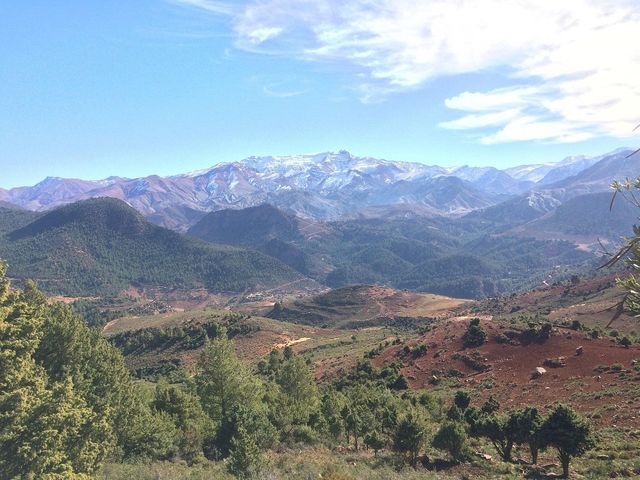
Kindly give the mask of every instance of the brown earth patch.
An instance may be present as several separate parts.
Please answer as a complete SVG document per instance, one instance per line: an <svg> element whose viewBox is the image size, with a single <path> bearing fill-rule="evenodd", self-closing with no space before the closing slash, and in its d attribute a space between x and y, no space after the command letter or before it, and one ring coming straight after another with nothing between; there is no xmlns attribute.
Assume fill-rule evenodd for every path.
<svg viewBox="0 0 640 480"><path fill-rule="evenodd" d="M640 373L633 369L633 361L640 358L640 347L625 348L617 345L608 339L591 339L583 333L567 329L555 329L551 337L543 343L534 343L523 345L496 342L495 337L512 329L485 319L480 323L487 333L488 342L476 349L464 349L462 339L467 323L457 320L450 320L408 343L414 345L419 343L427 345L429 353L419 358L405 358L402 354L402 345L389 348L373 361L378 368L386 363L402 359L404 364L402 372L408 378L411 389L432 388L433 375L442 380L457 374L463 387L473 390L484 400L493 394L505 408L529 405L544 406L560 401L570 403L583 412L603 409L602 422L611 425L622 419L634 425L640 425ZM546 373L537 379L532 379L532 373L536 367L542 367L545 360L565 356L566 366L559 368L546 368ZM461 355L474 356L487 367L485 371L476 371L461 360ZM622 371L597 371L598 366L609 366L621 363ZM575 355L578 346L583 346L583 355Z"/></svg>

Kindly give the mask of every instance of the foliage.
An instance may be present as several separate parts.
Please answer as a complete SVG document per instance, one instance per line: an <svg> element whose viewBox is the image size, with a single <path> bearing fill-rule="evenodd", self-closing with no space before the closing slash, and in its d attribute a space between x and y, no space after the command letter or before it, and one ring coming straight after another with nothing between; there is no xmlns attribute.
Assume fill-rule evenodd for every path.
<svg viewBox="0 0 640 480"><path fill-rule="evenodd" d="M423 445L425 438L425 431L423 426L413 413L409 413L399 421L394 433L393 442L393 447L395 451L408 456L410 464L415 468L417 464L418 455Z"/></svg>
<svg viewBox="0 0 640 480"><path fill-rule="evenodd" d="M463 411L467 409L470 404L471 398L468 392L462 390L458 390L454 397L454 405L458 408Z"/></svg>
<svg viewBox="0 0 640 480"><path fill-rule="evenodd" d="M255 477L258 472L263 461L261 453L252 435L242 426L240 426L237 433L232 438L230 446L230 453L228 467L230 473L241 479L249 479Z"/></svg>
<svg viewBox="0 0 640 480"><path fill-rule="evenodd" d="M472 319L469 324L463 336L463 344L465 348L474 348L482 346L486 340L486 332L482 328L479 323L479 319Z"/></svg>
<svg viewBox="0 0 640 480"><path fill-rule="evenodd" d="M185 389L162 382L157 385L152 405L156 411L168 414L173 422L178 432L178 437L176 442L178 455L189 462L193 462L202 456L204 440L211 434L213 427L211 420L207 417L202 408L198 397Z"/></svg>
<svg viewBox="0 0 640 480"><path fill-rule="evenodd" d="M112 452L123 426L120 422L126 414L127 402L121 402L122 385L118 383L129 378L118 353L102 339L93 335L68 308L56 305L50 308L32 283L26 283L24 290L12 290L6 276L6 266L0 263L0 452L0 471L5 478L21 477L26 478L60 475L70 478L93 473L108 453Z"/></svg>
<svg viewBox="0 0 640 480"><path fill-rule="evenodd" d="M318 389L312 372L303 357L294 355L281 364L275 375L275 381L279 388L279 394L277 398L277 404L274 412L279 420L278 424L281 430L287 430L287 425L304 425L308 423L311 415L318 411L320 403Z"/></svg>
<svg viewBox="0 0 640 480"><path fill-rule="evenodd" d="M237 357L233 343L226 337L226 330L223 326L218 336L207 343L198 361L195 379L197 393L200 398L204 410L213 422L216 433L215 442L208 446L207 452L210 457L227 456L230 446L230 439L228 432L234 428L233 424L229 425L234 411L241 407L245 407L258 410L262 408L261 403L263 388L261 383Z"/></svg>
<svg viewBox="0 0 640 480"><path fill-rule="evenodd" d="M378 431L374 431L367 434L364 439L364 442L367 447L374 450L374 455L377 456L378 451L385 447L386 443L383 436L382 437Z"/></svg>
<svg viewBox="0 0 640 480"><path fill-rule="evenodd" d="M517 444L524 444L528 445L530 451L532 464L537 464L538 454L541 444L541 429L543 418L535 407L527 407L510 413L511 421L515 430L514 442Z"/></svg>
<svg viewBox="0 0 640 480"><path fill-rule="evenodd" d="M453 421L446 421L439 429L432 441L432 445L436 448L448 452L451 457L454 461L461 461L462 459L467 435L464 427L461 423Z"/></svg>
<svg viewBox="0 0 640 480"><path fill-rule="evenodd" d="M504 415L494 414L482 416L475 424L474 429L474 433L478 436L487 438L491 442L502 459L506 462L510 462L513 448L516 438L518 426L511 415Z"/></svg>
<svg viewBox="0 0 640 480"><path fill-rule="evenodd" d="M556 449L562 466L564 477L569 476L569 465L572 458L577 456L581 456L594 446L594 441L592 437L591 430L585 419L576 412L572 408L565 405L559 404L553 410L545 420L540 429L541 447L544 448L551 447Z"/></svg>
<svg viewBox="0 0 640 480"><path fill-rule="evenodd" d="M141 215L123 202L115 199L100 198L83 201L61 207L37 217L27 224L0 236L0 256L11 263L10 275L19 278L36 278L46 291L74 296L115 294L133 285L191 288L204 287L213 291L241 291L261 285L272 286L292 281L298 276L293 270L271 257L252 251L208 244L148 223Z"/></svg>

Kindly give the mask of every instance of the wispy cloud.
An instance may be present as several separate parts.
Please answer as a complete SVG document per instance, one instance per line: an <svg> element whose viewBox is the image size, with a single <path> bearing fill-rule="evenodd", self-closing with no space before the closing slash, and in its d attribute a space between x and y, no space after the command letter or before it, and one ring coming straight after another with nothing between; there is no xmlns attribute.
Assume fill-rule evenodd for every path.
<svg viewBox="0 0 640 480"><path fill-rule="evenodd" d="M195 7L215 14L231 16L240 13L232 3L223 1L211 0L170 0L171 2L187 6Z"/></svg>
<svg viewBox="0 0 640 480"><path fill-rule="evenodd" d="M288 98L298 96L306 93L306 90L289 90L285 89L279 84L270 84L263 86L263 92L268 96L279 98Z"/></svg>
<svg viewBox="0 0 640 480"><path fill-rule="evenodd" d="M270 54L287 55L306 60L347 64L354 73L355 90L365 102L377 101L395 93L423 87L436 78L476 72L506 72L495 80L498 88L461 93L446 100L446 107L464 112L462 117L441 123L442 128L474 131L483 143L529 140L572 142L603 135L621 137L629 135L640 116L640 42L636 41L640 26L640 4L634 0L446 0L250 0L242 5L210 0L174 0L232 17L236 48ZM505 88L515 82L519 86Z"/></svg>

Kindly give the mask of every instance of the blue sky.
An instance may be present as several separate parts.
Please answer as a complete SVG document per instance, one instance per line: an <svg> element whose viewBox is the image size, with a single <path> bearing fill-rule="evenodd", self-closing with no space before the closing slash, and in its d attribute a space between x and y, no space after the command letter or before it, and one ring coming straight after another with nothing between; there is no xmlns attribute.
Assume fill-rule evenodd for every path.
<svg viewBox="0 0 640 480"><path fill-rule="evenodd" d="M640 50L635 39L640 28L640 8L636 2L624 0L511 1L307 0L214 1L210 0L138 0L131 2L76 0L61 2L26 0L0 3L0 188L33 184L47 176L87 178L176 174L254 155L282 155L346 149L354 154L443 165L493 165L498 167L557 160L571 154L597 154L637 142L630 132L640 120Z"/></svg>

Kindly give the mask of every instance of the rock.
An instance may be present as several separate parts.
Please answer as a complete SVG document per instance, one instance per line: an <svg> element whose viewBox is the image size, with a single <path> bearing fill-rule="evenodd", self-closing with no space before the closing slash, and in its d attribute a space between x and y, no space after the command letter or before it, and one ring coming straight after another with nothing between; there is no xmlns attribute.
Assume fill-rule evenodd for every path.
<svg viewBox="0 0 640 480"><path fill-rule="evenodd" d="M555 358L548 358L544 360L543 365L550 368L560 368L566 366L566 357L559 357Z"/></svg>
<svg viewBox="0 0 640 480"><path fill-rule="evenodd" d="M579 356L583 354L583 346L578 346L576 349L576 355Z"/></svg>
<svg viewBox="0 0 640 480"><path fill-rule="evenodd" d="M534 379L538 378L542 376L546 373L546 369L542 367L536 367L534 371L532 373L531 377Z"/></svg>
<svg viewBox="0 0 640 480"><path fill-rule="evenodd" d="M484 453L480 455L483 459L488 461L492 461L492 456L488 454L484 454Z"/></svg>

